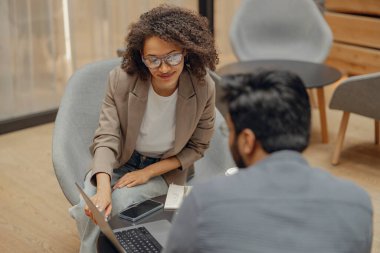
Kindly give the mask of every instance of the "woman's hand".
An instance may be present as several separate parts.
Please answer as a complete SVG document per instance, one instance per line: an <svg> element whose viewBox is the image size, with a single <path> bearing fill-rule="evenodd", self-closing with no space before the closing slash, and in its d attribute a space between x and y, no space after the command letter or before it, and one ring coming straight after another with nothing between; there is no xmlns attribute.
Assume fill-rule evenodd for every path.
<svg viewBox="0 0 380 253"><path fill-rule="evenodd" d="M99 212L103 212L104 211L105 220L107 221L110 215L112 208L111 194L111 190L109 190L109 192L98 191L95 195L90 198L94 205L98 208ZM86 205L84 210L86 215L93 220L93 221L96 225L97 223L93 214L89 209L87 205Z"/></svg>
<svg viewBox="0 0 380 253"><path fill-rule="evenodd" d="M127 173L119 179L113 187L113 190L127 186L128 187L133 187L139 185L144 184L149 181L152 176L151 169L150 167L153 165L151 165L145 168Z"/></svg>
<svg viewBox="0 0 380 253"><path fill-rule="evenodd" d="M179 168L181 165L179 160L174 156L152 164L142 169L127 173L117 181L115 185L113 186L113 190L127 186L128 187L133 187L138 185L147 183L150 179L154 177L159 176L172 170Z"/></svg>
<svg viewBox="0 0 380 253"><path fill-rule="evenodd" d="M97 175L96 173L97 187L97 193L89 199L91 199L91 200L101 213L102 212L104 211L105 219L107 221L111 213L112 209L112 200L111 193L112 195L110 184L110 178L108 174L104 173L98 173ZM86 215L90 218L96 223L97 223L95 219L94 218L93 214L89 209L87 205L86 205L84 209Z"/></svg>

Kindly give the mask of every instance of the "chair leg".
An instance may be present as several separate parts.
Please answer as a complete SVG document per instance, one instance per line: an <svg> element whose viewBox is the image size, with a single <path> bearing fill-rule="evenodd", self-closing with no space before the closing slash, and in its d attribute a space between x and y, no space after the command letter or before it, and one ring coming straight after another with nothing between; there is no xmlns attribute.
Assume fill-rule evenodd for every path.
<svg viewBox="0 0 380 253"><path fill-rule="evenodd" d="M321 88L317 88L317 92L318 102L320 117L321 130L322 138L322 143L328 143L328 131L327 127L326 108L325 101L324 90L322 86Z"/></svg>
<svg viewBox="0 0 380 253"><path fill-rule="evenodd" d="M313 89L307 89L308 94L309 96L310 104L312 108L318 108L318 106L316 102Z"/></svg>
<svg viewBox="0 0 380 253"><path fill-rule="evenodd" d="M378 145L379 145L380 133L380 121L376 120L375 121L375 144Z"/></svg>
<svg viewBox="0 0 380 253"><path fill-rule="evenodd" d="M334 165L336 165L338 164L342 148L345 135L347 128L350 112L344 112L341 120L340 129L339 128L338 136L333 154L331 163Z"/></svg>

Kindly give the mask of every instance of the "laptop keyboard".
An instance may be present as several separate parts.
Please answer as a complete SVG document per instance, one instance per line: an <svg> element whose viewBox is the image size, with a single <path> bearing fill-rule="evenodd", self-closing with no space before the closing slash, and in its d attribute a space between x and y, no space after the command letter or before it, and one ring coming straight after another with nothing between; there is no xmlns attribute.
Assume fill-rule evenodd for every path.
<svg viewBox="0 0 380 253"><path fill-rule="evenodd" d="M143 252L144 253L155 253L161 251L162 247L157 241L150 233L145 227L140 227L127 230L116 232L115 234L117 238L123 247L127 252L139 253Z"/></svg>

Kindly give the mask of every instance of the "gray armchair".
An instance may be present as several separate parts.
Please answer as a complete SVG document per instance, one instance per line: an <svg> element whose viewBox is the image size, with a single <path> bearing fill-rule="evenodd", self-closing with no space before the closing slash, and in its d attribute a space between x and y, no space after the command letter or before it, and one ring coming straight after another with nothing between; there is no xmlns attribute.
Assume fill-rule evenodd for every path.
<svg viewBox="0 0 380 253"><path fill-rule="evenodd" d="M59 109L56 119L53 137L52 156L55 173L62 190L69 202L73 205L79 202L79 196L75 186L75 182L82 184L90 165L91 157L89 149L95 131L98 125L100 110L102 101L105 95L105 86L107 82L108 74L113 68L120 64L120 59L115 59L111 60L97 62L87 65L76 71L68 81Z"/></svg>
<svg viewBox="0 0 380 253"><path fill-rule="evenodd" d="M115 67L120 64L120 59L112 59L93 63L85 66L75 72L69 80L63 97L61 102L55 123L53 138L52 157L55 173L62 190L69 202L73 205L79 202L79 195L75 186L75 182L83 184L86 172L88 171L92 158L89 149L95 131L98 125L101 104L105 94L108 73ZM211 141L210 147L206 152L204 157L195 164L195 175L191 181L193 183L217 174L222 174L227 168L235 166L229 153L227 137L222 134L222 127L225 123L224 119L217 110L216 121L216 130Z"/></svg>
<svg viewBox="0 0 380 253"><path fill-rule="evenodd" d="M242 0L241 4L233 19L230 30L230 41L234 52L239 61L256 61L271 60L273 64L284 60L289 61L298 61L323 65L332 45L333 39L331 30L314 0ZM322 141L327 144L328 140L327 120L325 112L324 87L310 87L313 83L307 83L311 103L314 107L317 101L319 107ZM320 75L318 68L311 70L313 75ZM314 100L313 90L317 90L317 100ZM304 71L310 74L310 70L305 69Z"/></svg>
<svg viewBox="0 0 380 253"><path fill-rule="evenodd" d="M240 61L272 59L295 60L307 61L317 63L322 63L326 58L331 47L333 38L331 30L321 14L317 6L313 0L243 0L240 7L234 17L231 25L230 34L230 40L234 53Z"/></svg>
<svg viewBox="0 0 380 253"><path fill-rule="evenodd" d="M379 128L380 112L380 102L379 98L380 94L380 72L376 73L351 77L343 81L335 90L330 103L330 108L343 111L343 115L341 121L335 148L332 158L332 164L334 165L338 164L348 124L350 113L353 113L374 119L375 124L375 144L379 145L380 126Z"/></svg>

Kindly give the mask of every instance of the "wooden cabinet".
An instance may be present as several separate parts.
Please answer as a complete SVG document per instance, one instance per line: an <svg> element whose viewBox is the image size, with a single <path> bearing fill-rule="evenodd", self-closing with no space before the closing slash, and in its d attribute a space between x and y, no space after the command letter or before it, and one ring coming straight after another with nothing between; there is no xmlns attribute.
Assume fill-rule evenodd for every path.
<svg viewBox="0 0 380 253"><path fill-rule="evenodd" d="M328 58L327 63L340 69L349 75L363 74L380 71L380 0L326 0L325 3L326 10L325 17L333 32L334 38L334 43Z"/></svg>

